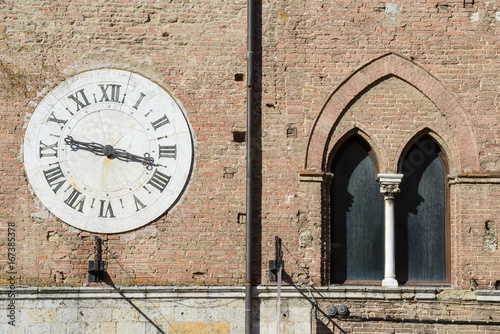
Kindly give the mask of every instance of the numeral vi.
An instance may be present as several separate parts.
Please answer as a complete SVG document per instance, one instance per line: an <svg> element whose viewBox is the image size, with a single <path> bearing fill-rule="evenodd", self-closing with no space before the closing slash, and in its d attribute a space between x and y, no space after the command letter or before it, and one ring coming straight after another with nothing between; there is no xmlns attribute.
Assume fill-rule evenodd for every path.
<svg viewBox="0 0 500 334"><path fill-rule="evenodd" d="M116 218L113 212L112 206L110 201L109 200L106 206L106 200L100 200L100 206L99 217L102 218Z"/></svg>

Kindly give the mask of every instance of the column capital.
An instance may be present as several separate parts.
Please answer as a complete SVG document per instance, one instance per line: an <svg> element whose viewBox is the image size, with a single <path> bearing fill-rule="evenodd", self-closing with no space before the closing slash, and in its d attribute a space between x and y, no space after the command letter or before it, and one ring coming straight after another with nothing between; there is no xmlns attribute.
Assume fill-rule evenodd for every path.
<svg viewBox="0 0 500 334"><path fill-rule="evenodd" d="M380 191L384 196L384 198L389 200L394 199L396 195L400 193L399 185L403 177L403 174L378 174L378 178L380 183Z"/></svg>
<svg viewBox="0 0 500 334"><path fill-rule="evenodd" d="M400 191L399 186L398 184L381 184L380 189L380 191L383 195L385 200L386 199L394 199L396 195L398 195Z"/></svg>

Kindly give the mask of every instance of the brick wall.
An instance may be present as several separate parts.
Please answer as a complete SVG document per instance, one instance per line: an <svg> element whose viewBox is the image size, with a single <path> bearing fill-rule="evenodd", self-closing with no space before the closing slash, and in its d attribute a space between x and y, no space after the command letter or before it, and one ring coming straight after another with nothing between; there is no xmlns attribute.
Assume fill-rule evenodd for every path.
<svg viewBox="0 0 500 334"><path fill-rule="evenodd" d="M244 273L244 226L238 219L238 214L244 211L245 143L234 143L232 131L245 131L245 82L235 80L235 74L245 72L246 9L244 3L229 3L220 8L207 7L201 3L125 2L44 2L26 1L1 4L2 22L1 30L2 120L1 132L4 179L1 192L2 220L15 222L18 242L18 269L22 284L45 285L80 285L87 281L86 268L93 249L93 238L89 233L76 230L56 219L38 202L28 185L23 170L21 145L25 126L36 105L47 92L65 79L82 71L108 67L130 70L149 78L166 88L180 101L193 129L196 148L195 167L189 187L175 209L144 228L125 234L104 236L104 259L108 264L110 279L119 284L241 284ZM223 177L225 167L234 171L232 177Z"/></svg>
<svg viewBox="0 0 500 334"><path fill-rule="evenodd" d="M461 289L494 289L500 279L498 240L499 218L500 132L499 4L480 1L464 6L464 1L370 1L281 0L259 3L258 75L259 130L256 185L258 208L255 233L256 283L268 284L267 261L274 258L274 236L279 235L283 241L285 266L288 282L322 285L327 275L325 262L326 246L327 186L320 182L301 182L299 175L327 172L328 156L343 135L356 127L365 132L378 155L381 172L396 173L397 160L409 139L426 127L436 133L449 159L451 177L450 212L452 286ZM0 178L1 231L7 236L7 222L15 222L18 284L36 286L59 286L77 287L87 284L87 265L92 255L94 234L75 229L50 214L36 198L25 177L22 158L23 135L30 116L42 98L59 83L80 72L100 68L119 68L139 73L166 88L179 101L193 131L195 147L194 167L188 187L175 208L147 226L122 234L102 235L108 283L119 285L242 285L245 271L245 188L246 142L237 137L246 132L246 1L215 2L199 0L147 1L5 1L0 4ZM7 240L2 236L0 252L7 254ZM7 267L7 256L0 256L0 266ZM9 277L5 270L1 272L2 285Z"/></svg>

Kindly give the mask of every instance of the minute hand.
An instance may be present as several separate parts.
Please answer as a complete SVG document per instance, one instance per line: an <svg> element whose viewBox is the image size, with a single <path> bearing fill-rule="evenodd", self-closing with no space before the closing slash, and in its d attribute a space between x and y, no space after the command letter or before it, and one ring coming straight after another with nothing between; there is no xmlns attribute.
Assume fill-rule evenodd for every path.
<svg viewBox="0 0 500 334"><path fill-rule="evenodd" d="M113 149L113 151L112 155L116 157L119 160L129 162L127 161L139 162L146 166L147 170L151 170L154 165L154 158L149 155L151 154L147 153L144 153L144 156L141 156L133 154L121 149Z"/></svg>

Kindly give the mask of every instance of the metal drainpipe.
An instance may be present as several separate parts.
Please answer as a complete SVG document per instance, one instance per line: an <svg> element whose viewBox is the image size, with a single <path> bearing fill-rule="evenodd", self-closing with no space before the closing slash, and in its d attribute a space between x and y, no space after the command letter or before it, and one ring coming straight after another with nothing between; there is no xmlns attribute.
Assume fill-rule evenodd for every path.
<svg viewBox="0 0 500 334"><path fill-rule="evenodd" d="M246 263L245 286L245 334L252 334L252 250L253 210L252 206L253 198L253 147L252 143L253 139L253 123L254 97L253 93L254 83L253 57L254 53L254 31L253 16L254 0L248 0L247 5L247 159L246 182Z"/></svg>

